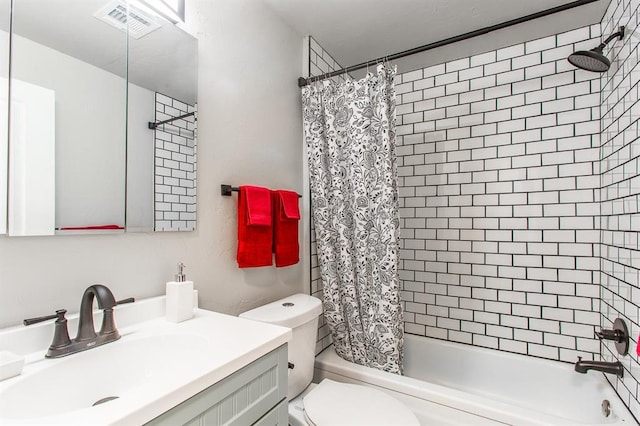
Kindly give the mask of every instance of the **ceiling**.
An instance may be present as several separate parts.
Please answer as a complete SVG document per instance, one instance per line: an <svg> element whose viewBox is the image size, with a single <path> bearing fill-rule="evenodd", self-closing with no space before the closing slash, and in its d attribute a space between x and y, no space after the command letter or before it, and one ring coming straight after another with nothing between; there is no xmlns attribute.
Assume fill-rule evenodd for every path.
<svg viewBox="0 0 640 426"><path fill-rule="evenodd" d="M342 0L264 0L275 12L301 35L311 35L343 66L353 65L493 25L572 2L573 0ZM549 28L549 35L600 21L610 0L599 0L594 3L578 7L564 13L566 17L561 24L565 28Z"/></svg>
<svg viewBox="0 0 640 426"><path fill-rule="evenodd" d="M130 37L128 45L129 54L127 59L127 38L125 33L97 19L94 14L107 6L113 6L116 2L109 0L22 0L14 2L13 10L13 33L58 51L122 77L128 67L128 81L151 90L160 92L191 104L196 103L197 73L197 42L194 37L160 17L150 17L160 25L158 29L138 39ZM8 7L0 7L0 30L7 31L10 11ZM13 53L13 60L19 59L22 52Z"/></svg>

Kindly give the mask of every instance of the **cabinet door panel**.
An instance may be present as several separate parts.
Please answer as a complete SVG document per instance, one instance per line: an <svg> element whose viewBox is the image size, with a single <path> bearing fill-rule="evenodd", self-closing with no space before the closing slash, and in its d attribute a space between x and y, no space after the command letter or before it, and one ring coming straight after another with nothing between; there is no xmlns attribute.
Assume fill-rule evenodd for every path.
<svg viewBox="0 0 640 426"><path fill-rule="evenodd" d="M287 387L287 347L284 345L248 365L151 421L146 424L171 426L182 425L219 426L223 425L240 426L250 425L263 420L266 413L271 414L265 420L268 424L273 415L270 411L279 404L286 401Z"/></svg>

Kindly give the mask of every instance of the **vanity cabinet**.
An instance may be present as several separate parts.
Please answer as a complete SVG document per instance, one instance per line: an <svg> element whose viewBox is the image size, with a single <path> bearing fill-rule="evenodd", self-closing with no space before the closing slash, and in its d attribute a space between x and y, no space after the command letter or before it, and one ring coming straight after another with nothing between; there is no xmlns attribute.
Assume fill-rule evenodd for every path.
<svg viewBox="0 0 640 426"><path fill-rule="evenodd" d="M185 425L213 426L224 425L233 425L242 426L251 425L268 426L288 424L287 384L288 369L287 358L287 345L285 344L258 359L149 422L146 425L164 425L168 426Z"/></svg>

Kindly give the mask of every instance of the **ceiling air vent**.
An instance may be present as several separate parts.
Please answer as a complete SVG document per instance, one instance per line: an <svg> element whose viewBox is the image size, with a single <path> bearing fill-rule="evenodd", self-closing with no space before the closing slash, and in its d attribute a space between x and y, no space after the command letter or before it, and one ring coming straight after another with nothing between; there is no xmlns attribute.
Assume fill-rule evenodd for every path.
<svg viewBox="0 0 640 426"><path fill-rule="evenodd" d="M129 7L128 20L127 17L127 6L124 1L116 0L94 14L95 17L112 26L118 29L126 32L127 28L127 21L129 21L129 33L133 38L138 39L148 34L162 26L146 12L140 9L135 7L130 4Z"/></svg>

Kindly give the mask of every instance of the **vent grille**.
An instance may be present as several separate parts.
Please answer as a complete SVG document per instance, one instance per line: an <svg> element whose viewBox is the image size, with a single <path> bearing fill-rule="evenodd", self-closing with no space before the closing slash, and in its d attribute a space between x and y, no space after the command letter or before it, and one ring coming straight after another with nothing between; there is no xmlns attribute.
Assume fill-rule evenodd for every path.
<svg viewBox="0 0 640 426"><path fill-rule="evenodd" d="M154 19L145 12L135 7L130 4L128 16L127 15L127 5L122 1L116 0L94 14L95 17L108 24L122 31L126 32L127 28L127 23L129 20L129 35L136 39L138 39L158 29L161 25Z"/></svg>

